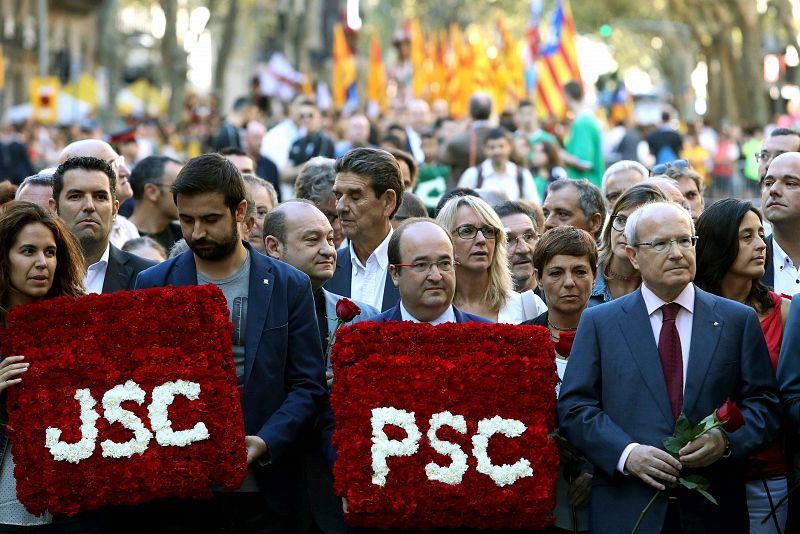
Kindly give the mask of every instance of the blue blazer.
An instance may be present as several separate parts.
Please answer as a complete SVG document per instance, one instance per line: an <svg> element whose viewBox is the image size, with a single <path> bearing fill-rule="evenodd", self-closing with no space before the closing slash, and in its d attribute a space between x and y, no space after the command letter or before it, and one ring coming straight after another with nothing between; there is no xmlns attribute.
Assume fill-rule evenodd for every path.
<svg viewBox="0 0 800 534"><path fill-rule="evenodd" d="M558 407L560 429L571 443L581 450L595 467L590 508L590 523L592 532L630 532L640 513L655 491L635 477L617 472L616 465L624 449L632 442L663 448L663 440L674 433L674 423L658 351L640 288L633 293L584 311L561 388ZM742 459L772 439L780 425L780 403L766 343L757 317L752 308L696 289L689 363L685 382L683 411L694 425L721 406L727 398L733 399L741 409L747 424L729 435L731 456L699 471L711 481L711 492L720 504L719 508L697 494L677 491L684 517L692 523L683 525L691 532L747 532L748 525L743 482L739 472ZM641 532L660 532L666 515L667 499L661 496L644 518Z"/></svg>
<svg viewBox="0 0 800 534"><path fill-rule="evenodd" d="M260 436L268 444L272 464L255 471L262 489L273 502L285 503L287 486L292 475L294 450L298 441L305 438L315 423L327 397L323 359L309 277L289 265L257 253L246 241L243 245L249 250L250 272L245 348L245 383L243 405L245 434ZM197 284L197 273L193 253L188 251L138 274L136 289L170 285L185 286Z"/></svg>
<svg viewBox="0 0 800 534"><path fill-rule="evenodd" d="M322 290L326 301L326 314L328 329L328 333L333 332L337 324L336 315L336 304L343 296L330 292L323 288ZM371 305L358 301L353 302L361 308L361 313L352 320L349 324L353 324L362 321L371 320L371 318L381 313Z"/></svg>
<svg viewBox="0 0 800 534"><path fill-rule="evenodd" d="M777 371L777 376L786 414L790 423L786 428L790 431L787 433L800 436L800 293L792 297L791 309L784 328L784 333Z"/></svg>
<svg viewBox="0 0 800 534"><path fill-rule="evenodd" d="M765 265L765 272L761 280L768 288L773 289L774 287L774 273L773 242L774 238L771 233L766 239L767 251Z"/></svg>
<svg viewBox="0 0 800 534"><path fill-rule="evenodd" d="M334 275L323 287L330 292L350 298L352 293L351 283L352 281L352 271L353 267L350 255L350 245L337 250L336 269ZM398 302L400 297L398 289L393 284L390 273L387 268L381 311L385 311Z"/></svg>
<svg viewBox="0 0 800 534"><path fill-rule="evenodd" d="M371 318L370 321L380 322L395 321L402 321L399 301L396 305L377 316ZM458 310L454 305L453 308L457 323L477 322L482 323L493 323L493 322L485 318Z"/></svg>

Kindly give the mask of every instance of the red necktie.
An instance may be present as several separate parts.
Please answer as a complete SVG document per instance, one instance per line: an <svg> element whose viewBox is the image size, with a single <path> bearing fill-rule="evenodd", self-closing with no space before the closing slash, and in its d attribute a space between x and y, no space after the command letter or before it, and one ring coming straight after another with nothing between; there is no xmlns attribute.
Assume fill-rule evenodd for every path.
<svg viewBox="0 0 800 534"><path fill-rule="evenodd" d="M675 322L680 305L673 303L662 305L663 321L658 343L658 349L672 411L674 418L678 418L682 409L683 399L683 367L680 337Z"/></svg>

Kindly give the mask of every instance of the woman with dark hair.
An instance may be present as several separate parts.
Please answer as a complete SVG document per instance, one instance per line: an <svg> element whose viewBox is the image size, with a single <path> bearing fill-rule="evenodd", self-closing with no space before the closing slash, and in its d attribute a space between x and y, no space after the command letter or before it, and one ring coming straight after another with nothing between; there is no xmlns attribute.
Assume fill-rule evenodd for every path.
<svg viewBox="0 0 800 534"><path fill-rule="evenodd" d="M542 140L537 142L532 146L529 158L530 164L530 170L533 175L538 188L539 196L543 201L546 195L548 185L553 181L563 178L567 178L567 174L562 159L559 146L554 142L547 140Z"/></svg>
<svg viewBox="0 0 800 534"><path fill-rule="evenodd" d="M521 324L543 326L549 329L551 340L555 346L557 371L559 380L563 379L572 343L582 313L586 308L597 271L597 249L593 237L586 231L569 226L554 228L543 234L533 252L533 262L539 287L545 294L548 310L534 319ZM561 475L557 483L554 532L574 532L588 530L588 503L591 490L592 475L585 471L586 465L576 466L574 472L562 462Z"/></svg>
<svg viewBox="0 0 800 534"><path fill-rule="evenodd" d="M0 214L0 322L5 326L7 313L15 307L58 296L80 296L86 293L83 283L83 260L78 245L60 220L41 207L27 202L14 201ZM22 356L5 356L0 361L0 458L0 531L5 531L2 525L15 525L14 533L21 527L33 527L50 524L52 517L48 514L32 516L17 499L13 457L5 428L7 418L3 394L7 388L20 383L29 365Z"/></svg>
<svg viewBox="0 0 800 534"><path fill-rule="evenodd" d="M761 281L769 252L765 239L760 212L748 201L728 198L718 201L706 209L697 221L696 233L699 237L697 248L697 270L694 283L705 291L740 302L754 309L760 320L772 362L774 372L777 368L785 322L791 301L771 291ZM747 496L751 533L782 532L785 527L787 512L785 505L778 509L772 520L762 524L762 520L771 512L772 506L787 494L787 471L779 438L757 453L750 456L746 462Z"/></svg>
<svg viewBox="0 0 800 534"><path fill-rule="evenodd" d="M625 227L628 217L638 208L647 203L667 200L661 191L652 184L640 183L628 189L617 199L608 222L602 234L599 255L598 273L589 303L590 307L623 296L636 290L641 285L641 276L629 261L626 251L627 242L625 236Z"/></svg>

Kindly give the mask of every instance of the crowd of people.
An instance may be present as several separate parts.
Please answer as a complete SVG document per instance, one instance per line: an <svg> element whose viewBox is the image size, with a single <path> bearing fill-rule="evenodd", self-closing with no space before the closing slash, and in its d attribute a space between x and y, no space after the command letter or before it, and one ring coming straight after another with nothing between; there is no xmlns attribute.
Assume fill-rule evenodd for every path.
<svg viewBox="0 0 800 534"><path fill-rule="evenodd" d="M41 160L52 166L25 177L9 176L13 190L0 210L0 320L14 307L49 298L174 285L216 284L225 295L235 328L231 346L242 398L249 474L237 492L216 494L210 502L167 500L133 508L111 507L70 517L31 515L16 498L13 455L0 406L0 532L346 532L342 502L333 492L330 394L336 383L326 346L335 329L336 301L346 296L362 309L355 321L473 322L536 325L549 329L558 373L558 430L586 459L581 475L558 480L554 532L630 532L654 492L673 485L680 473L703 473L718 506L680 486L653 503L640 532L787 532L800 530L798 501L785 498L800 474L800 298L800 227L800 131L778 127L748 149L743 168L756 173L752 189L732 187L740 151L725 133L718 136L713 153L701 158L702 132L683 136L673 129L670 114L644 139L631 128L603 134L577 83L564 88L574 117L567 135L541 129L530 102L497 117L486 94L472 95L468 121L454 122L441 107L414 100L380 126L358 112L342 120L342 135L335 135L314 101L300 97L291 103L288 117L268 129L251 99L243 98L194 158L148 140L144 124L102 139L96 135L74 140ZM712 430L687 444L676 458L662 448L681 412L696 423L731 399L746 421L739 431ZM20 383L30 365L23 355L5 355L0 364L0 394Z"/></svg>

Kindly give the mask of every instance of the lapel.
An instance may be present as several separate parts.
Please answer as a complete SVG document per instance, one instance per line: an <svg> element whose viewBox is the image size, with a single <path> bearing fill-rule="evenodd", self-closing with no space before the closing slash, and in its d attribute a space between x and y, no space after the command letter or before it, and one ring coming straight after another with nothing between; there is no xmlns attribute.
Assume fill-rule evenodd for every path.
<svg viewBox="0 0 800 534"><path fill-rule="evenodd" d="M333 277L324 285L332 293L348 297L351 296L352 268L352 262L350 256L350 245L349 245L338 250L337 251L336 270Z"/></svg>
<svg viewBox="0 0 800 534"><path fill-rule="evenodd" d="M400 299L399 290L393 283L389 270L387 269L383 296L382 300L381 311L388 309L398 303ZM399 306L398 311L399 313Z"/></svg>
<svg viewBox="0 0 800 534"><path fill-rule="evenodd" d="M247 384L259 346L267 318L274 286L275 277L269 259L252 249L249 243L244 244L249 249L250 267L247 318L246 325L245 356L244 382Z"/></svg>
<svg viewBox="0 0 800 534"><path fill-rule="evenodd" d="M197 285L197 271L195 262L193 252L189 250L180 255L176 260L171 272L166 283L177 286L182 286Z"/></svg>
<svg viewBox="0 0 800 534"><path fill-rule="evenodd" d="M771 289L774 288L774 273L773 242L774 238L772 234L766 238L767 250L765 266L765 272L762 278L762 282Z"/></svg>
<svg viewBox="0 0 800 534"><path fill-rule="evenodd" d="M128 289L128 283L131 274L130 269L127 265L127 257L112 245L109 245L109 253L108 262L102 288L102 293L105 294Z"/></svg>
<svg viewBox="0 0 800 534"><path fill-rule="evenodd" d="M336 317L336 304L338 301L339 297L331 292L324 289L322 289L325 298L326 306L326 320L329 334L335 330L337 322Z"/></svg>
<svg viewBox="0 0 800 534"><path fill-rule="evenodd" d="M643 377L645 383L664 417L668 422L670 428L674 426L674 419L670 405L665 381L659 357L657 345L653 336L652 329L646 307L641 292L640 288L630 296L626 298L622 307L623 313L619 318L619 327L627 343L632 360L634 361ZM624 383L619 387L627 387Z"/></svg>
<svg viewBox="0 0 800 534"><path fill-rule="evenodd" d="M695 286L695 307L693 317L688 367L684 391L684 398L683 409L684 413L689 414L699 396L709 366L715 352L724 323L724 318L715 312L715 301L707 294Z"/></svg>
<svg viewBox="0 0 800 534"><path fill-rule="evenodd" d="M455 314L456 323L463 323L468 322L465 317L463 313L459 309L454 306L453 305L454 316Z"/></svg>

